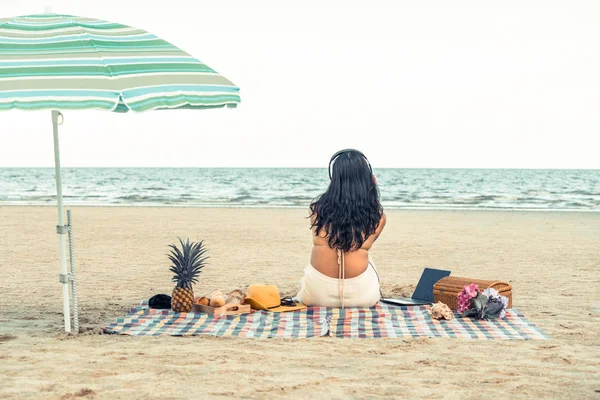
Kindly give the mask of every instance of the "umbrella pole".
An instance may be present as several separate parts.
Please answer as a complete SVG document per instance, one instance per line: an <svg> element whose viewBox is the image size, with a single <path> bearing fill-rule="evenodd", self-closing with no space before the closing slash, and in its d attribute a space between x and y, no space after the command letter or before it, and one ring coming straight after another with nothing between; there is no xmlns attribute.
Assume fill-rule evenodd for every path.
<svg viewBox="0 0 600 400"><path fill-rule="evenodd" d="M73 230L72 221L71 210L67 210L68 242L69 253L70 271L71 290L73 307L73 327L75 334L79 334L79 312L78 305L77 286L77 282L75 270L74 252L73 245Z"/></svg>
<svg viewBox="0 0 600 400"><path fill-rule="evenodd" d="M61 115L59 111L53 109L52 115L54 142L55 170L56 184L57 190L58 220L57 233L59 234L60 256L60 260L61 272L59 276L59 280L62 286L64 320L65 332L70 333L71 329L69 290L69 276L67 268L66 253L66 236L68 232L68 228L65 224L64 215L62 189L61 170L58 131L58 116Z"/></svg>

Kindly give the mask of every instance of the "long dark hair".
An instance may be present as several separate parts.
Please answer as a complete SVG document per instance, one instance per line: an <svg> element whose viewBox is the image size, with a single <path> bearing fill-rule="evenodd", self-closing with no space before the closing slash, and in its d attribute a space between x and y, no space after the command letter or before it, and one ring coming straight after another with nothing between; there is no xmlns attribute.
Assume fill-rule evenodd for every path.
<svg viewBox="0 0 600 400"><path fill-rule="evenodd" d="M383 213L383 208L380 203L378 190L374 181L370 165L362 153L356 150L348 150L336 153L330 163L330 172L331 180L328 189L310 204L312 221L311 228L315 227L315 234L319 235L322 229L329 237L328 243L331 248L339 249L346 252L361 248L366 238L375 233Z"/></svg>

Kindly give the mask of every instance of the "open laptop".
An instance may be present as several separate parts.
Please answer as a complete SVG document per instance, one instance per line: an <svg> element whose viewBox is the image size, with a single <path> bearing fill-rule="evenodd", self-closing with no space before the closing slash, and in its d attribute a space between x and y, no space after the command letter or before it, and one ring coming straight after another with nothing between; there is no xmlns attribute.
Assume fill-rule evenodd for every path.
<svg viewBox="0 0 600 400"><path fill-rule="evenodd" d="M451 271L442 270L427 268L425 268L421 276L413 294L411 298L381 298L381 301L389 304L401 306L424 305L432 304L434 302L433 287L439 280L451 274Z"/></svg>

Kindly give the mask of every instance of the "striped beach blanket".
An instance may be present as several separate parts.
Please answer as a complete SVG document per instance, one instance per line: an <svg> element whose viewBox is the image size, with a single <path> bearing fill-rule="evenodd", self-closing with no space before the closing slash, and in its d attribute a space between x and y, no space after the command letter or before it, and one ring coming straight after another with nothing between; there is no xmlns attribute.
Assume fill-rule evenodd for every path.
<svg viewBox="0 0 600 400"><path fill-rule="evenodd" d="M506 318L493 321L484 321L458 317L450 321L432 319L426 306L398 307L380 303L370 308L335 309L322 307L310 307L304 310L282 313L271 313L262 311L236 316L211 317L206 314L194 313L176 313L170 310L162 310L150 309L143 303L140 307L132 308L126 316L120 318L105 328L105 333L138 336L155 336L168 335L177 336L208 335L224 337L273 338L305 338L327 336L339 338L428 338L439 337L477 340L506 339L526 340L547 339L545 334L515 309L508 310Z"/></svg>

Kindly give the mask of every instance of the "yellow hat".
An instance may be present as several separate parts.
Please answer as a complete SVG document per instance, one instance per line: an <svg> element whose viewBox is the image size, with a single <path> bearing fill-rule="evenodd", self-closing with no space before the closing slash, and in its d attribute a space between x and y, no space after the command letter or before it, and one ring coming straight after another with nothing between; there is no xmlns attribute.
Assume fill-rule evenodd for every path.
<svg viewBox="0 0 600 400"><path fill-rule="evenodd" d="M296 302L296 305L282 306L278 288L274 285L262 285L254 284L249 286L247 293L246 300L245 298L246 303L250 304L252 309L257 310L264 310L272 312L282 312L299 310L307 308L303 303Z"/></svg>

